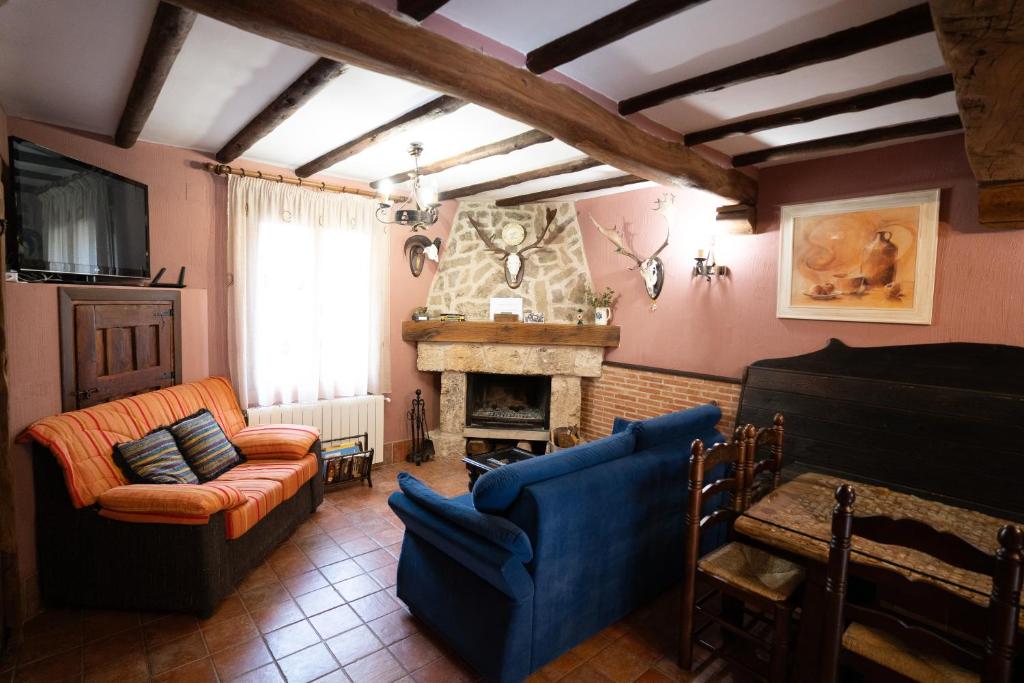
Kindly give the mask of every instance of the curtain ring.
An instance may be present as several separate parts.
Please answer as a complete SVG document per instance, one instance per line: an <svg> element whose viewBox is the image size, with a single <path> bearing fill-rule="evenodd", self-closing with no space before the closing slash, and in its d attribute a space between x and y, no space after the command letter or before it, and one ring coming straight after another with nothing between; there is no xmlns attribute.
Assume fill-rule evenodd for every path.
<svg viewBox="0 0 1024 683"><path fill-rule="evenodd" d="M325 191L326 191L326 184L323 180L321 183L321 188L320 188L322 192Z"/></svg>
<svg viewBox="0 0 1024 683"><path fill-rule="evenodd" d="M263 173L259 170L256 171L256 172L259 179L263 180L262 174Z"/></svg>
<svg viewBox="0 0 1024 683"><path fill-rule="evenodd" d="M283 183L283 176L280 174L278 174L278 182Z"/></svg>

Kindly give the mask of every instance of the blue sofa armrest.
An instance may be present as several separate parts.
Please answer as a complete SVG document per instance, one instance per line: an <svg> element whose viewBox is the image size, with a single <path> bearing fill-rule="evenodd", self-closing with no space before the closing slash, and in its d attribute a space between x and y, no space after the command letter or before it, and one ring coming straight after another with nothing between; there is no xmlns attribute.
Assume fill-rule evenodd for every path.
<svg viewBox="0 0 1024 683"><path fill-rule="evenodd" d="M505 531L504 526L517 528L505 519L495 524L495 518L478 512L473 508L431 493L446 504L440 513L407 493L396 492L390 496L388 503L406 526L407 531L420 537L495 588L514 600L521 602L532 598L534 590L533 581L524 564L521 553L517 555L512 549L496 543L493 539L470 530L452 519L466 520L476 516L480 524L477 529L486 529L491 524L497 530Z"/></svg>

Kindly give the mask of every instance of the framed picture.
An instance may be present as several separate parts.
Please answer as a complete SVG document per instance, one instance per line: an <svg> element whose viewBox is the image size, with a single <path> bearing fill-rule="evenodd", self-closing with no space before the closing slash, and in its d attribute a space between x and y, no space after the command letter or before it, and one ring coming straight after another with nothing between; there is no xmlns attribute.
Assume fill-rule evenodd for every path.
<svg viewBox="0 0 1024 683"><path fill-rule="evenodd" d="M780 255L777 300L777 317L784 318L915 324L931 324L938 229L939 189L787 206L782 206L780 226Z"/></svg>

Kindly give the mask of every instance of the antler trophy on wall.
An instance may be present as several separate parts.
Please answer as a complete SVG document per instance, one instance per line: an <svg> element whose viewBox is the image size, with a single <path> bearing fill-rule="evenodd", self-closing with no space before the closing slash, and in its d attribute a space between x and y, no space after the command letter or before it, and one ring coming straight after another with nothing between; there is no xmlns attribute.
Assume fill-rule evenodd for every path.
<svg viewBox="0 0 1024 683"><path fill-rule="evenodd" d="M655 206L653 210L664 218L666 222L666 236L664 241L661 245L651 256L644 259L639 257L625 247L622 236L616 225L611 229L607 229L601 226L591 214L591 220L598 229L615 247L615 252L633 259L636 265L628 270L638 269L642 277L645 288L651 300L651 310L656 310L657 306L656 301L662 290L665 276L664 265L659 255L668 245L671 231L671 220L669 213L674 203L674 195L666 194L655 200Z"/></svg>
<svg viewBox="0 0 1024 683"><path fill-rule="evenodd" d="M542 244L557 213L556 208L547 208L546 213L546 223L533 242L514 250L497 246L493 240L486 234L478 223L470 216L466 216L481 239L489 250L502 255L503 269L506 282L509 288L516 289L522 284L524 274L526 253L532 249L543 248ZM519 229L511 232L517 233L518 243L514 239L510 240L519 245L522 241L522 226L515 225Z"/></svg>
<svg viewBox="0 0 1024 683"><path fill-rule="evenodd" d="M409 260L410 270L414 277L419 277L422 272L425 260L428 259L435 262L439 261L439 251L441 244L441 239L438 237L432 241L428 238L422 235L412 235L404 242L404 250Z"/></svg>

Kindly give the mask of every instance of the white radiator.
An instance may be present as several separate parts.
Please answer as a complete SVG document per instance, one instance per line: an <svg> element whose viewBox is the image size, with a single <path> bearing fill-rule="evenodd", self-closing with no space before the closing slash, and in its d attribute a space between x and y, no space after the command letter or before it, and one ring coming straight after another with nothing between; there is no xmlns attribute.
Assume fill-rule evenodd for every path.
<svg viewBox="0 0 1024 683"><path fill-rule="evenodd" d="M369 446L374 449L374 463L383 462L383 444L384 397L379 395L365 396L324 400L309 404L292 404L249 408L247 412L249 425L290 423L314 426L320 430L322 441L355 435L368 434Z"/></svg>

